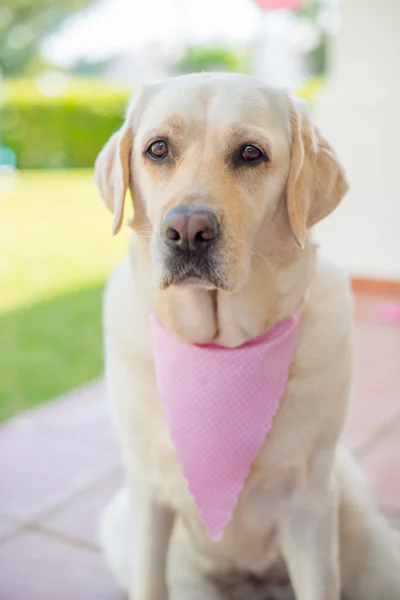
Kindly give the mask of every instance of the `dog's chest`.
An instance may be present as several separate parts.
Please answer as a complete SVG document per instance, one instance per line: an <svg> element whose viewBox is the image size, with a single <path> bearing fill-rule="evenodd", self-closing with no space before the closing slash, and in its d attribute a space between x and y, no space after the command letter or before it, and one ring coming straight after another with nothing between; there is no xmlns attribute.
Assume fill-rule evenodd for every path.
<svg viewBox="0 0 400 600"><path fill-rule="evenodd" d="M288 438L282 434L287 428L293 402L291 398L284 398L271 430L267 435L256 459L251 465L249 474L245 481L232 517L235 526L258 533L260 522L265 522L267 513L269 521L275 519L277 510L281 510L293 498L298 482L298 467L289 469L283 466L289 463L293 464L293 460L302 448L307 432L300 428ZM134 468L140 479L145 478L163 502L173 507L176 511L196 520L197 511L173 443L154 384L148 387L154 390L146 402L134 403L125 422L130 421L132 458L131 472Z"/></svg>
<svg viewBox="0 0 400 600"><path fill-rule="evenodd" d="M287 472L263 474L257 471L251 474L246 482L230 520L226 526L221 540L216 543L210 539L181 475L177 473L176 485L173 489L168 478L164 483L163 490L175 505L177 512L189 532L198 551L205 556L212 559L213 568L218 572L224 571L226 565L231 565L236 572L250 573L262 576L282 563L277 534L278 522L291 502L296 489L296 474Z"/></svg>
<svg viewBox="0 0 400 600"><path fill-rule="evenodd" d="M266 469L263 463L269 451L267 441L261 451L260 460L255 461L238 500L230 521L226 527L222 541L217 544L221 551L225 546L227 555L232 553L243 569L265 569L277 559L276 536L276 524L282 512L286 510L296 493L298 478L298 470L286 469ZM191 533L209 549L216 543L208 538L205 527L201 520L178 460L166 426L160 424L157 437L147 444L147 452L140 452L142 461L141 472L151 484L156 494L161 501L174 508L177 514L181 516ZM242 542L248 539L248 544ZM244 552L238 550L239 546Z"/></svg>

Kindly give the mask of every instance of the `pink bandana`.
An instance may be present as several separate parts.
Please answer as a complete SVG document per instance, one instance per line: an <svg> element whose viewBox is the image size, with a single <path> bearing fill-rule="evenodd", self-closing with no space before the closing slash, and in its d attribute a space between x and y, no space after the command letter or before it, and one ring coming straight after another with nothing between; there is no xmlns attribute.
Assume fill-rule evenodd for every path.
<svg viewBox="0 0 400 600"><path fill-rule="evenodd" d="M205 345L192 345L177 339L153 317L152 328L157 386L172 440L190 491L211 539L219 540L235 506L252 463L255 459L270 429L286 384L298 336L300 321L300 310L294 315L281 321L265 334L252 340L237 348L227 348L213 344Z"/></svg>

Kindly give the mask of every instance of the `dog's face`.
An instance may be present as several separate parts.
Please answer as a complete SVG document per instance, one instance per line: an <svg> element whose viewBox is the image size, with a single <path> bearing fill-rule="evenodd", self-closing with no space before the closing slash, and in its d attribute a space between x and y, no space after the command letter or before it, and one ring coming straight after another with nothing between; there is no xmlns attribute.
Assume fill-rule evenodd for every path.
<svg viewBox="0 0 400 600"><path fill-rule="evenodd" d="M114 231L118 231L123 217L124 196L129 186L133 197L135 214L132 227L150 244L156 282L159 287L178 286L198 286L232 292L240 288L249 276L252 254L268 252L279 236L281 244L305 246L308 227L326 215L337 205L347 188L343 174L331 150L309 121L284 92L268 90L256 79L235 75L191 75L177 78L146 89L133 101L124 126L112 138L100 155L96 165L96 179L104 199L114 214Z"/></svg>

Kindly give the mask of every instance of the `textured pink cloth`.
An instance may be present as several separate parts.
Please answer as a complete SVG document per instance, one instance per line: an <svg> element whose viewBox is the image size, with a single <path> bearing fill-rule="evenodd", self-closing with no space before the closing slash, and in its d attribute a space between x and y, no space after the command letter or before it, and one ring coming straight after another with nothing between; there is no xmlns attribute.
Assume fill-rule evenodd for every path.
<svg viewBox="0 0 400 600"><path fill-rule="evenodd" d="M152 328L157 385L171 438L192 496L211 539L219 540L235 506L252 463L256 457L272 424L272 420L278 409L293 358L299 330L300 312L278 323L267 333L239 347L231 349L216 345L191 345L176 338L152 316Z"/></svg>

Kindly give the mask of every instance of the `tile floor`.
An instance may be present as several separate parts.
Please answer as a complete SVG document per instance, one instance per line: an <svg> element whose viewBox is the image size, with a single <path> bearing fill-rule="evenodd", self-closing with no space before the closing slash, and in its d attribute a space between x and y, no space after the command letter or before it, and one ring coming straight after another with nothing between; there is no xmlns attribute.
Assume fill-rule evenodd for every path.
<svg viewBox="0 0 400 600"><path fill-rule="evenodd" d="M66 395L54 402L5 424L0 431L0 600L118 600L123 598L105 567L96 539L96 523L98 512L123 481L118 450L108 421L103 381L97 381ZM381 324L379 317L379 298L362 296L356 299L357 368L354 397L344 434L345 439L357 453L370 479L377 501L395 527L400 528L400 326Z"/></svg>

